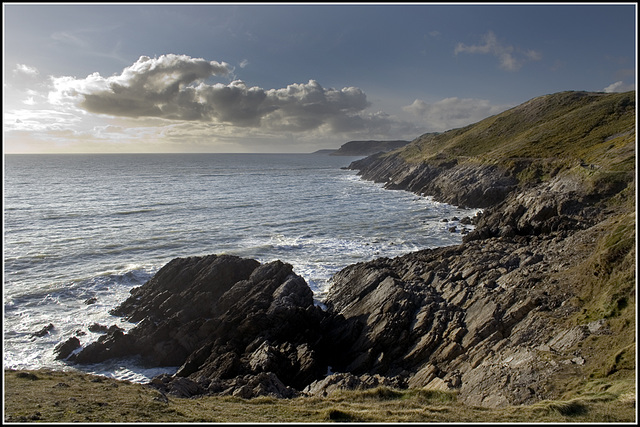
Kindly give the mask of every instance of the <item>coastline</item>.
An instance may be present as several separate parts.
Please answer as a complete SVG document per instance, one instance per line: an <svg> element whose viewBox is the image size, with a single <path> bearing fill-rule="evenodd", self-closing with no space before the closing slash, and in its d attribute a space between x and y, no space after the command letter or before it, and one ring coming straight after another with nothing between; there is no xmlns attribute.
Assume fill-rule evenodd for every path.
<svg viewBox="0 0 640 427"><path fill-rule="evenodd" d="M121 315L155 319L184 316L193 329L142 328L135 334L108 333L99 352L121 348L151 349L184 344L165 340L164 335L187 337L204 326L221 339L243 327L249 340L219 352L214 342L196 344L181 357L187 357L177 376L158 378L154 387L169 395L185 397L225 393L247 398L278 392L282 397L306 383L305 394L318 397L340 389L387 387L391 389L432 390L455 394L459 402L470 407L505 408L554 400L588 400L595 390L609 390L616 405L635 405L635 351L635 273L635 174L615 172L612 176L592 174L589 163L566 161L563 169L556 164L527 160L524 172L545 166L554 172L541 178L523 173L522 164L492 165L440 158L422 163L407 161L400 151L370 157L354 164L363 178L385 183L385 187L432 195L437 200L456 200L465 206L486 203L483 214L475 220L476 229L464 237L462 245L423 250L393 258L382 258L351 265L337 273L326 299L327 315L309 307L308 289L283 262L253 267L219 291L222 303L213 312L217 320L202 323L200 313L174 312L184 305L165 299L153 302L171 283L172 274L158 275L122 306ZM164 272L189 271L195 276L226 260L215 257L178 259ZM262 373L276 372L284 359L292 362L283 382L267 376L250 388L249 384ZM621 133L617 143L624 156L636 139ZM280 329L275 324L305 325L303 329ZM337 357L321 351L330 342ZM228 378L236 383L216 383L216 378ZM264 335L264 322L276 328ZM336 373L325 377L327 363Z"/></svg>

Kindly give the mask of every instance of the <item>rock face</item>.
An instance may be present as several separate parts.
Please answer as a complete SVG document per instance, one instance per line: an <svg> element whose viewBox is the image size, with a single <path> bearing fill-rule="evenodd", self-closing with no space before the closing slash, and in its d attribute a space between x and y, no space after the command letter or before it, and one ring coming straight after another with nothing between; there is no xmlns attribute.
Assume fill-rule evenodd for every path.
<svg viewBox="0 0 640 427"><path fill-rule="evenodd" d="M529 403L549 396L545 388L548 376L558 371L557 364L549 362L549 348L544 346L554 337L548 321L562 312L559 308L566 297L562 292L550 295L548 286L542 286L560 258L566 256L564 245L558 245L553 236L524 238L527 242L497 238L481 241L473 241L465 245L421 251L393 259L384 258L348 267L336 275L326 302L330 309L345 317L348 326L341 342L341 357L333 368L356 374L377 374L386 377L402 376L411 388L423 387L458 391L460 400L471 405L488 406Z"/></svg>
<svg viewBox="0 0 640 427"><path fill-rule="evenodd" d="M428 163L411 164L404 161L400 154L391 154L384 156L378 154L354 162L350 165L351 169L360 170L359 174L364 179L385 184L386 189L400 189L431 196L436 200L458 206L466 207L483 208L494 205L504 200L507 195L516 188L517 181L514 177L494 165L477 167L465 164L460 164L454 159Z"/></svg>
<svg viewBox="0 0 640 427"><path fill-rule="evenodd" d="M185 377L197 384L181 394L193 394L223 387L218 382L234 379L236 387L244 387L253 381L251 377L264 373L276 376L258 379L263 389L252 385L252 395L283 390L284 398L291 395L291 387L299 389L322 376L327 371L326 354L330 346L324 340L322 332L327 315L314 304L312 292L304 280L293 272L291 265L277 261L263 265L254 260L222 255L212 255L204 257L178 258L165 265L149 282L133 290L131 296L112 312L138 324L127 333L117 329L112 330L71 357L71 361L78 363L96 363L110 358L138 355L153 366L180 366L174 377L176 389L182 390L186 384ZM165 379L160 382L164 388L171 389L172 382Z"/></svg>

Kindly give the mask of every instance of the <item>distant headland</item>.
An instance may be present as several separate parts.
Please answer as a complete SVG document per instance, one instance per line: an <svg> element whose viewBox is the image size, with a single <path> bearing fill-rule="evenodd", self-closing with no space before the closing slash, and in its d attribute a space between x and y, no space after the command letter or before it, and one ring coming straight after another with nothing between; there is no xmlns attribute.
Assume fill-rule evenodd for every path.
<svg viewBox="0 0 640 427"><path fill-rule="evenodd" d="M316 151L312 154L326 154L334 156L367 156L383 152L388 152L403 147L411 141L401 140L382 141L372 140L367 140L365 141L350 141L344 144L338 149L324 149Z"/></svg>

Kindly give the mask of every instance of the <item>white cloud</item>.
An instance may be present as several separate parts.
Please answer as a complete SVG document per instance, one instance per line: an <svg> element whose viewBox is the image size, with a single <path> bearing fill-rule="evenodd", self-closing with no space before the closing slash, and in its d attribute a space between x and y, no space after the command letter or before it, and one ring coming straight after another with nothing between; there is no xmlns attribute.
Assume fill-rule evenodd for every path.
<svg viewBox="0 0 640 427"><path fill-rule="evenodd" d="M605 88L604 87L603 91L608 93L619 92L624 92L628 91L635 90L635 84L626 84L622 81L618 81L614 83L613 83Z"/></svg>
<svg viewBox="0 0 640 427"><path fill-rule="evenodd" d="M31 67L24 64L17 64L15 69L13 70L14 74L20 74L32 77L38 76L39 72L35 67Z"/></svg>
<svg viewBox="0 0 640 427"><path fill-rule="evenodd" d="M493 32L490 31L482 37L482 44L474 45L466 45L462 43L458 43L454 51L455 56L459 53L482 54L490 54L499 59L500 67L508 71L516 71L521 68L524 63L528 61L539 61L542 57L541 53L533 50L528 50L524 51L513 46L501 43Z"/></svg>
<svg viewBox="0 0 640 427"><path fill-rule="evenodd" d="M133 150L138 151L180 151L181 145L185 151L313 151L317 146L336 147L350 139L410 139L422 133L424 129L385 113L368 111L371 104L362 90L356 87L326 88L313 79L305 83L292 83L282 88L266 89L249 85L240 80L233 80L233 68L226 63L193 58L182 55L164 55L158 58L143 57L117 74L107 77L95 72L83 78L67 76L46 77L36 86L29 84L30 90L15 91L13 105L5 114L6 140L15 150L47 152L45 141L50 140L57 150L65 135L72 139L62 145L67 152L105 152Z"/></svg>
<svg viewBox="0 0 640 427"><path fill-rule="evenodd" d="M240 68L245 68L249 63L250 62L246 59L243 59L239 64Z"/></svg>
<svg viewBox="0 0 640 427"><path fill-rule="evenodd" d="M154 59L144 56L120 74L106 78L95 72L83 79L68 77L53 78L54 89L49 95L50 102L58 105L73 104L89 112L119 117L153 117L171 120L199 121L230 124L243 127L261 127L272 130L306 131L327 125L336 129L349 129L361 126L356 116L370 105L363 91L352 86L341 89L324 88L316 81L291 84L284 88L267 90L257 87L250 87L239 79L227 84L220 83L210 84L204 81L215 76L229 76L232 70L228 64L180 55L165 55Z"/></svg>
<svg viewBox="0 0 640 427"><path fill-rule="evenodd" d="M423 119L426 127L431 130L440 132L464 126L475 123L488 117L499 113L511 107L506 105L493 105L487 100L468 98L449 97L431 104L417 98L411 105L403 107L403 110Z"/></svg>
<svg viewBox="0 0 640 427"><path fill-rule="evenodd" d="M4 113L5 119L4 131L11 131L18 130L42 132L65 129L78 123L80 118L70 113L56 110L34 109L15 109Z"/></svg>
<svg viewBox="0 0 640 427"><path fill-rule="evenodd" d="M51 38L56 41L81 47L88 47L88 42L69 32L62 32L56 32L51 35Z"/></svg>

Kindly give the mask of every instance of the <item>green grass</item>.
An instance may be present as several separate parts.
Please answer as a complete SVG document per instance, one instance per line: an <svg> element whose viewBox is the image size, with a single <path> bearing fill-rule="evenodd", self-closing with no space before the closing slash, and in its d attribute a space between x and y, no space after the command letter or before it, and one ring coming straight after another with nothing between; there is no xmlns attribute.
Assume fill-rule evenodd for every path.
<svg viewBox="0 0 640 427"><path fill-rule="evenodd" d="M232 397L207 396L188 399L163 396L160 392L148 386L70 371L19 371L5 370L5 407L4 422L155 422L217 422L221 423L256 422L272 423L377 422L597 422L635 422L635 385L631 382L619 382L604 388L602 380L580 396L560 401L547 401L528 406L516 406L492 409L465 406L458 401L455 393L421 389L397 390L384 387L361 391L343 391L332 394L325 398L303 397L292 399L280 399L265 397L248 400Z"/></svg>
<svg viewBox="0 0 640 427"><path fill-rule="evenodd" d="M468 126L438 134L426 134L413 141L406 147L397 151L407 162L414 163L426 162L440 166L454 159L459 163L468 162L498 165L515 174L521 183L538 182L562 170L584 162L601 172L611 171L625 173L624 178L628 181L628 173L635 171L635 91L630 92L610 94L579 92L564 92L535 98L516 107ZM617 177L602 175L605 181Z"/></svg>

